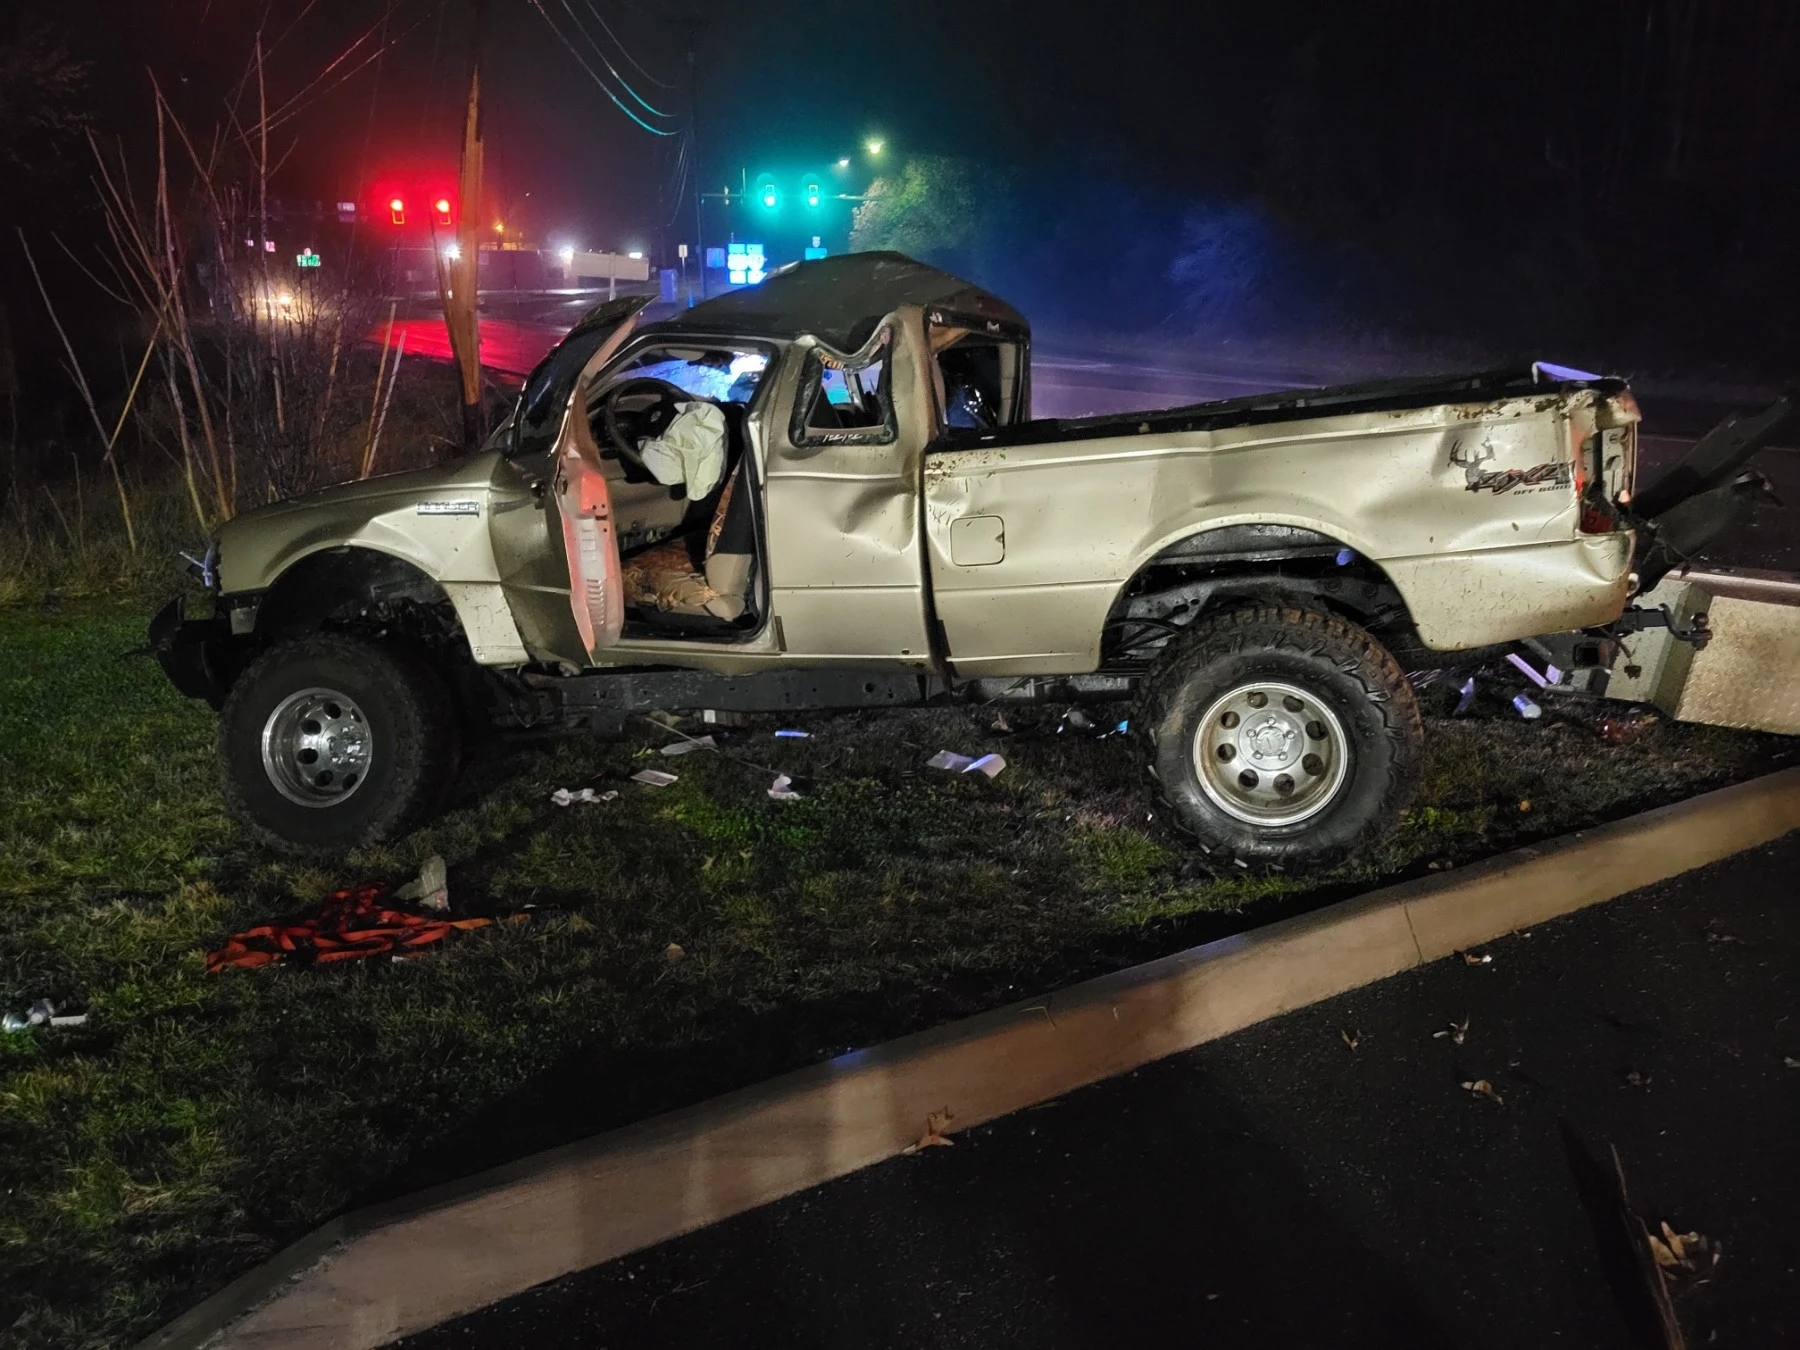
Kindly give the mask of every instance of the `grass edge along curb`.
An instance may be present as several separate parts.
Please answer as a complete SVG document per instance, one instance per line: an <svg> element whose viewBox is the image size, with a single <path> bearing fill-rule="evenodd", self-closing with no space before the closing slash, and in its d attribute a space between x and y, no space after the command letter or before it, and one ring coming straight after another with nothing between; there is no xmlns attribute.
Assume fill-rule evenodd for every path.
<svg viewBox="0 0 1800 1350"><path fill-rule="evenodd" d="M956 1130L992 1119L1517 930L1620 895L1772 840L1800 826L1800 768L1792 768L1603 826L1523 848L1445 875L1406 882L1016 1004L804 1068L690 1107L330 1221L141 1342L138 1349L362 1350L420 1330L565 1274L622 1256L895 1156L920 1137L929 1113L948 1107Z"/></svg>

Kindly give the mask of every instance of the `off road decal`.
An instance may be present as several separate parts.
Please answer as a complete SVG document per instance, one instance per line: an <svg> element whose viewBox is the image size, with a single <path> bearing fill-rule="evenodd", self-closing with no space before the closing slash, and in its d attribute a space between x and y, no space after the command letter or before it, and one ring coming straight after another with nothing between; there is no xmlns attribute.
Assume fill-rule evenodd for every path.
<svg viewBox="0 0 1800 1350"><path fill-rule="evenodd" d="M1527 468L1468 472L1466 486L1469 491L1490 491L1497 495L1523 488L1544 488L1567 487L1572 483L1571 466L1566 463L1544 463Z"/></svg>

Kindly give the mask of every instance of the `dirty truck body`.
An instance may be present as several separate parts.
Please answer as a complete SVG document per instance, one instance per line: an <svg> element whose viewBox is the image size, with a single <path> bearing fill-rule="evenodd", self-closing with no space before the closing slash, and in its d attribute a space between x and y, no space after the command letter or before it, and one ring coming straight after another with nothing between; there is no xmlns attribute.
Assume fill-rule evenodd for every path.
<svg viewBox="0 0 1800 1350"><path fill-rule="evenodd" d="M1657 526L1632 514L1638 410L1624 383L1550 368L1296 392L1117 417L1031 420L1029 327L998 297L895 254L866 254L800 265L656 324L638 323L639 299L598 306L528 378L514 412L479 453L445 467L338 486L246 514L219 530L215 614L196 621L172 605L153 626L153 643L177 686L222 707L220 760L229 804L270 845L322 853L412 827L442 800L470 728L612 727L644 708L846 708L950 698L1137 698L1134 720L1167 819L1219 857L1256 865L1328 863L1386 828L1410 799L1422 730L1405 667L1549 633L1615 633ZM1698 467L1690 491L1729 516L1746 496L1732 477L1756 437L1741 435Z"/></svg>

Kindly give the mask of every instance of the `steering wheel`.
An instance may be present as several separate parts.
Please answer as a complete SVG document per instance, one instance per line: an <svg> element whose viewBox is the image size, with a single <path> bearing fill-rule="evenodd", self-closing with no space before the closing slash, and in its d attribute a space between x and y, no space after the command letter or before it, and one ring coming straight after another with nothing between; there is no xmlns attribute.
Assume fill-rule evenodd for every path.
<svg viewBox="0 0 1800 1350"><path fill-rule="evenodd" d="M647 471L637 447L638 439L660 435L675 417L677 403L700 401L696 396L666 380L646 376L623 380L606 391L601 400L600 419L606 440L627 464ZM622 423L619 405L628 398L638 398L647 395L655 396L651 406L625 414L634 424L635 434L628 432Z"/></svg>

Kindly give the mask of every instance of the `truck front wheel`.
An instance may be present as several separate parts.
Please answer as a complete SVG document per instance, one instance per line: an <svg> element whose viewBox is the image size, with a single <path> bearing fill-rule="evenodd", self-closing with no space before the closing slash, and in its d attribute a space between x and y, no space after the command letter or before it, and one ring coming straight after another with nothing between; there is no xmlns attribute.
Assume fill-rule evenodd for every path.
<svg viewBox="0 0 1800 1350"><path fill-rule="evenodd" d="M217 754L227 809L264 845L289 855L326 858L356 846L394 838L422 823L443 801L459 764L461 741L454 705L442 681L422 657L403 647L336 633L315 633L280 643L259 656L235 682L222 710Z"/></svg>
<svg viewBox="0 0 1800 1350"><path fill-rule="evenodd" d="M1136 726L1149 743L1151 765L1169 818L1215 859L1256 868L1314 868L1332 865L1387 833L1412 801L1422 761L1423 729L1415 695L1393 657L1366 631L1333 615L1291 608L1259 607L1229 611L1200 621L1172 640L1142 692Z"/></svg>

